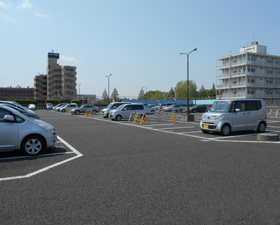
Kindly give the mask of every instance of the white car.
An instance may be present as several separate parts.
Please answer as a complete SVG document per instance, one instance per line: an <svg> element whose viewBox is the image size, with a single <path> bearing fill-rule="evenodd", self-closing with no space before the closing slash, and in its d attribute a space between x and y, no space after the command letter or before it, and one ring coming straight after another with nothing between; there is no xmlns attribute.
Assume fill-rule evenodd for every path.
<svg viewBox="0 0 280 225"><path fill-rule="evenodd" d="M34 104L29 104L28 107L30 110L36 110L36 105Z"/></svg>
<svg viewBox="0 0 280 225"><path fill-rule="evenodd" d="M53 126L45 122L38 120L31 119L25 116L19 112L3 104L0 104L0 151L15 150L21 150L25 152L25 154L34 156L39 154L46 148L54 146L56 141L57 136L55 130Z"/></svg>

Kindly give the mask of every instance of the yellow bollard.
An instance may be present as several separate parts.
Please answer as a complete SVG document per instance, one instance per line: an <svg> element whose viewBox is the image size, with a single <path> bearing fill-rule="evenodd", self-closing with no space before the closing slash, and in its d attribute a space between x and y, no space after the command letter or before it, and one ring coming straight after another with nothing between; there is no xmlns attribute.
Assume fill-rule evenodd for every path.
<svg viewBox="0 0 280 225"><path fill-rule="evenodd" d="M173 111L170 122L176 122L175 113Z"/></svg>

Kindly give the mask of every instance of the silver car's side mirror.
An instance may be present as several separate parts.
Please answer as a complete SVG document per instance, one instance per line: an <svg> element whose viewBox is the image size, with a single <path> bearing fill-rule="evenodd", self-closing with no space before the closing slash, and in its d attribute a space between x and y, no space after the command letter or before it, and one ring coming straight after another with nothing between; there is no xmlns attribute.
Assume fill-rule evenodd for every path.
<svg viewBox="0 0 280 225"><path fill-rule="evenodd" d="M4 120L10 122L14 122L15 120L13 116L11 115L5 115L4 118Z"/></svg>

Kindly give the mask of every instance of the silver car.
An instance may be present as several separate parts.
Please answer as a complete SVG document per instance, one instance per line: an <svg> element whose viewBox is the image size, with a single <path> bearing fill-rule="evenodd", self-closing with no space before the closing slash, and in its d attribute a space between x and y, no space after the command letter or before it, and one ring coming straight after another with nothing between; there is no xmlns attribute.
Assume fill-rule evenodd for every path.
<svg viewBox="0 0 280 225"><path fill-rule="evenodd" d="M71 112L71 114L74 114L79 115L81 113L86 113L87 110L95 112L94 113L95 115L98 111L99 113L99 107L89 104L85 104L81 106L82 107L72 109Z"/></svg>
<svg viewBox="0 0 280 225"><path fill-rule="evenodd" d="M57 136L55 130L53 126L40 120L33 120L27 117L15 110L3 104L0 104L0 122L1 126L0 133L0 151L15 150L20 150L24 151L28 155L36 155L42 152L46 148L54 146Z"/></svg>
<svg viewBox="0 0 280 225"><path fill-rule="evenodd" d="M203 114L200 124L201 131L205 133L214 132L220 132L222 135L227 136L233 131L252 130L256 130L261 133L265 132L267 125L267 121L266 106L264 100L260 99L236 99L232 100L219 100L214 102L209 112Z"/></svg>
<svg viewBox="0 0 280 225"><path fill-rule="evenodd" d="M106 118L110 115L109 114L110 111L115 109L124 104L129 104L126 102L114 102L110 103L105 109L102 109L101 114L104 118Z"/></svg>
<svg viewBox="0 0 280 225"><path fill-rule="evenodd" d="M113 120L115 120L119 121L123 119L129 119L132 113L138 113L142 114L146 113L146 109L144 105L145 104L141 104L129 103L130 104L125 104L118 107L117 109L113 110L110 111L110 118Z"/></svg>
<svg viewBox="0 0 280 225"><path fill-rule="evenodd" d="M0 104L3 104L13 109L18 111L26 116L30 118L36 119L40 119L40 117L34 112L26 107L24 107L17 103L6 101L0 101Z"/></svg>

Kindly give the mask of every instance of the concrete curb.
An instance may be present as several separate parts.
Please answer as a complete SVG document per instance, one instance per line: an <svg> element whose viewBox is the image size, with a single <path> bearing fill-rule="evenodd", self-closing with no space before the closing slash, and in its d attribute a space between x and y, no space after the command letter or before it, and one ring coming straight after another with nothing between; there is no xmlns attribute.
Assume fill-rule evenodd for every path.
<svg viewBox="0 0 280 225"><path fill-rule="evenodd" d="M279 141L279 134L266 133L262 133L257 135L257 140L266 141Z"/></svg>

